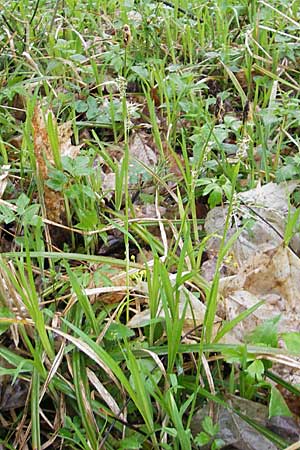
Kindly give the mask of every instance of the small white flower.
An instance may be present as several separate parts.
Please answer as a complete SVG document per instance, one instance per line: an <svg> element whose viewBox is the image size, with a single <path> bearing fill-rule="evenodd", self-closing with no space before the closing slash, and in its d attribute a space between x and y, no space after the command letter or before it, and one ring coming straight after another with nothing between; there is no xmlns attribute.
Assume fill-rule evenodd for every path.
<svg viewBox="0 0 300 450"><path fill-rule="evenodd" d="M245 135L242 139L242 140L238 142L238 149L236 155L236 156L238 159L238 160L242 161L248 158L248 151L249 147L250 139L249 135Z"/></svg>
<svg viewBox="0 0 300 450"><path fill-rule="evenodd" d="M127 81L124 77L120 76L115 80L115 82L120 94L120 98L124 98L126 95L127 85Z"/></svg>

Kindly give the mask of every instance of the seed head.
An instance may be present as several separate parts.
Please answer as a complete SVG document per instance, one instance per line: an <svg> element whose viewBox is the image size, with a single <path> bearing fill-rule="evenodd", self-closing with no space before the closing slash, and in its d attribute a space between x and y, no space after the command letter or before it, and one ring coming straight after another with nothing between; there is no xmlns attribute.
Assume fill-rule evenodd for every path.
<svg viewBox="0 0 300 450"><path fill-rule="evenodd" d="M130 28L128 24L125 24L123 28L123 42L125 47L127 47L132 41L132 36Z"/></svg>
<svg viewBox="0 0 300 450"><path fill-rule="evenodd" d="M253 119L252 114L252 104L247 100L244 107L243 112L243 119L242 117L243 125L244 125L248 122L252 122Z"/></svg>

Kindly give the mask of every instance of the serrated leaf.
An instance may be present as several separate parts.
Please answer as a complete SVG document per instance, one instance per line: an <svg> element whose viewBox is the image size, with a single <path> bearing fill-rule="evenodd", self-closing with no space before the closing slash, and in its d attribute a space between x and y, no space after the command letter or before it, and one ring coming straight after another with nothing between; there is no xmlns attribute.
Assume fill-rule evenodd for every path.
<svg viewBox="0 0 300 450"><path fill-rule="evenodd" d="M65 174L62 171L52 168L49 174L49 179L46 181L46 185L51 189L55 191L62 191L64 187L68 180Z"/></svg>
<svg viewBox="0 0 300 450"><path fill-rule="evenodd" d="M29 204L30 203L30 199L25 195L27 194L22 193L18 198L16 202L17 209L17 213L21 215L23 214L26 208Z"/></svg>
<svg viewBox="0 0 300 450"><path fill-rule="evenodd" d="M206 415L202 421L202 427L205 432L211 436L214 436L219 430L219 426L218 424L214 425L214 424L211 417Z"/></svg>
<svg viewBox="0 0 300 450"><path fill-rule="evenodd" d="M267 345L273 347L277 347L278 343L278 324L280 320L281 316L277 314L277 316L265 321L261 324L257 326L249 336L247 336L247 341L256 344L262 344Z"/></svg>
<svg viewBox="0 0 300 450"><path fill-rule="evenodd" d="M210 436L206 433L202 431L195 437L195 444L197 444L199 446L203 446L207 444L211 441L211 436Z"/></svg>

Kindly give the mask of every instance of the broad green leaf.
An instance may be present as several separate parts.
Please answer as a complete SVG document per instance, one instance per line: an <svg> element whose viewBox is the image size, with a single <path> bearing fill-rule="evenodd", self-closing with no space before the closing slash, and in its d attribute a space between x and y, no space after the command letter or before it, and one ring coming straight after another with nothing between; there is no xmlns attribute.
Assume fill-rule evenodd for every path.
<svg viewBox="0 0 300 450"><path fill-rule="evenodd" d="M280 416L284 416L291 417L292 415L283 397L277 388L273 387L271 389L271 394L269 406L269 417Z"/></svg>
<svg viewBox="0 0 300 450"><path fill-rule="evenodd" d="M300 353L300 333L298 332L291 332L287 333L283 333L281 336L284 341L286 346L289 351L297 353Z"/></svg>
<svg viewBox="0 0 300 450"><path fill-rule="evenodd" d="M135 334L133 330L132 330L126 326L120 323L112 323L105 334L105 339L107 339L111 341L120 340L131 337Z"/></svg>
<svg viewBox="0 0 300 450"><path fill-rule="evenodd" d="M264 374L265 368L263 362L260 360L255 360L249 365L247 369L247 373L255 380L260 381L262 380L262 375Z"/></svg>

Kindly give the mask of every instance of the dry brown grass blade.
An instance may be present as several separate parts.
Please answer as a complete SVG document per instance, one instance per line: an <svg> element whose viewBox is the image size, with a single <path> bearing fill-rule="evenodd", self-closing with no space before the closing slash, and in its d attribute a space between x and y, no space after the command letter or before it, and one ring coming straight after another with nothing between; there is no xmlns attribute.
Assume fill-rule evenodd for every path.
<svg viewBox="0 0 300 450"><path fill-rule="evenodd" d="M116 416L120 417L120 419L125 420L125 419L118 405L112 396L109 392L104 386L95 374L95 373L88 368L87 369L87 374L88 378L91 383L95 388L100 396L110 409Z"/></svg>
<svg viewBox="0 0 300 450"><path fill-rule="evenodd" d="M65 212L63 195L60 192L54 191L47 186L46 182L49 176L48 171L49 164L54 165L54 159L46 124L48 116L51 115L53 123L56 125L56 119L52 111L49 108L44 115L41 106L38 102L35 107L32 122L34 138L34 151L36 158L37 172L43 184L44 194L44 203L46 215L49 220L54 222L61 223ZM74 146L71 142L71 136L73 135L72 122L70 121L62 124L57 127L57 133L60 155L75 158L80 151L81 145Z"/></svg>
<svg viewBox="0 0 300 450"><path fill-rule="evenodd" d="M7 185L8 180L8 176L10 167L10 165L4 165L1 167L0 182L0 197L1 199L3 195Z"/></svg>
<svg viewBox="0 0 300 450"><path fill-rule="evenodd" d="M50 331L51 331L66 339L77 347L81 351L89 357L103 369L111 380L117 385L120 390L121 388L120 384L115 376L112 371L100 358L95 352L92 348L91 348L84 342L80 339L76 338L70 334L62 332L61 330L50 327L45 327Z"/></svg>
<svg viewBox="0 0 300 450"><path fill-rule="evenodd" d="M18 293L10 280L7 272L8 271L14 274L15 273L13 265L10 261L7 264L7 271L5 270L4 266L0 265L0 298L2 303L9 308L9 310L17 314L23 318L27 316L27 312L20 295Z"/></svg>

